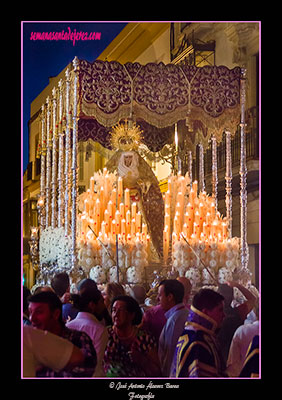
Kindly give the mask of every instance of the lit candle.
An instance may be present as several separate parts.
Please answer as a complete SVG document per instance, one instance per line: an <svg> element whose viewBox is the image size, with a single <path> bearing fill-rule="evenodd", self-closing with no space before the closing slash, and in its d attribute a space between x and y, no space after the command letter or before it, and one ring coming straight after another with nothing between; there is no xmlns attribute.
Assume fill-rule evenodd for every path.
<svg viewBox="0 0 282 400"><path fill-rule="evenodd" d="M116 210L116 196L117 192L115 188L112 190L111 197L111 201L113 205L113 209Z"/></svg>
<svg viewBox="0 0 282 400"><path fill-rule="evenodd" d="M218 222L215 220L214 220L211 226L211 234L214 240L215 237L216 239L217 234L217 230Z"/></svg>
<svg viewBox="0 0 282 400"><path fill-rule="evenodd" d="M166 225L164 230L163 233L163 254L164 264L167 264L168 257L169 243L168 226Z"/></svg>
<svg viewBox="0 0 282 400"><path fill-rule="evenodd" d="M118 209L115 213L116 230L116 234L119 234L120 232L120 227L121 219L119 210Z"/></svg>
<svg viewBox="0 0 282 400"><path fill-rule="evenodd" d="M147 234L147 224L142 223L142 239L143 237L145 241Z"/></svg>
<svg viewBox="0 0 282 400"><path fill-rule="evenodd" d="M86 234L86 229L88 221L87 220L86 214L84 214L83 216L82 214L81 221L81 230L82 236L85 236Z"/></svg>
<svg viewBox="0 0 282 400"><path fill-rule="evenodd" d="M227 224L224 222L223 221L221 225L222 229L222 236L224 240L227 239Z"/></svg>
<svg viewBox="0 0 282 400"><path fill-rule="evenodd" d="M215 204L216 203L212 202L210 208L210 213L212 218L216 217L215 216Z"/></svg>
<svg viewBox="0 0 282 400"><path fill-rule="evenodd" d="M104 192L104 188L102 185L100 189L100 194L99 199L101 206L100 205L101 209L102 213L103 213L105 208L105 204L103 203L105 203Z"/></svg>
<svg viewBox="0 0 282 400"><path fill-rule="evenodd" d="M205 222L203 222L203 233L205 237L206 240L209 236L210 234L209 224Z"/></svg>
<svg viewBox="0 0 282 400"><path fill-rule="evenodd" d="M131 214L129 209L126 213L126 235L130 234L131 230Z"/></svg>
<svg viewBox="0 0 282 400"><path fill-rule="evenodd" d="M135 236L136 230L136 223L135 218L132 218L131 223L131 236Z"/></svg>
<svg viewBox="0 0 282 400"><path fill-rule="evenodd" d="M108 202L107 208L110 220L113 216L113 204L111 200Z"/></svg>
<svg viewBox="0 0 282 400"><path fill-rule="evenodd" d="M192 208L193 206L194 208L194 201L195 195L194 195L195 193L192 187L189 194L189 202Z"/></svg>
<svg viewBox="0 0 282 400"><path fill-rule="evenodd" d="M110 224L109 213L107 209L106 209L104 213L105 229L105 233L108 234L110 228Z"/></svg>
<svg viewBox="0 0 282 400"><path fill-rule="evenodd" d="M169 229L170 223L170 216L167 212L165 215L165 219L164 224L166 227L167 225Z"/></svg>
<svg viewBox="0 0 282 400"><path fill-rule="evenodd" d="M120 203L119 208L119 210L121 218L122 219L126 218L125 217L125 208L124 203Z"/></svg>
<svg viewBox="0 0 282 400"><path fill-rule="evenodd" d="M94 219L95 220L97 225L96 226L97 233L96 231L97 235L98 233L100 228L101 216L101 203L99 199L97 199L96 202L95 210Z"/></svg>
<svg viewBox="0 0 282 400"><path fill-rule="evenodd" d="M194 220L196 224L199 224L200 220L200 215L198 209L195 213L195 216Z"/></svg>
<svg viewBox="0 0 282 400"><path fill-rule="evenodd" d="M101 232L103 236L106 234L106 222L104 221L102 221L101 228Z"/></svg>
<svg viewBox="0 0 282 400"><path fill-rule="evenodd" d="M184 223L183 228L183 232L187 239L188 238L189 238L188 234L189 234L188 228L188 224L186 223Z"/></svg>
<svg viewBox="0 0 282 400"><path fill-rule="evenodd" d="M139 210L136 215L136 232L141 233L141 213Z"/></svg>
<svg viewBox="0 0 282 400"><path fill-rule="evenodd" d="M130 205L130 191L127 187L124 192L124 199L125 211L126 213L129 209Z"/></svg>
<svg viewBox="0 0 282 400"><path fill-rule="evenodd" d="M123 219L121 221L121 231L122 239L124 240L126 233L126 221L127 220Z"/></svg>
<svg viewBox="0 0 282 400"><path fill-rule="evenodd" d="M179 214L177 211L174 219L174 231L178 237L179 233L180 235L180 225Z"/></svg>
<svg viewBox="0 0 282 400"><path fill-rule="evenodd" d="M176 204L175 213L179 213L178 214L180 218L182 212L181 205L178 201Z"/></svg>
<svg viewBox="0 0 282 400"><path fill-rule="evenodd" d="M195 198L197 196L198 184L199 183L195 180L192 185L192 187L194 192Z"/></svg>
<svg viewBox="0 0 282 400"><path fill-rule="evenodd" d="M132 219L135 219L136 217L137 206L135 202L134 202L131 207L131 211Z"/></svg>
<svg viewBox="0 0 282 400"><path fill-rule="evenodd" d="M171 184L171 179L168 179L168 190L166 190L170 192L168 193L171 193L172 183Z"/></svg>
<svg viewBox="0 0 282 400"><path fill-rule="evenodd" d="M165 206L166 206L170 207L171 201L170 191L168 190L165 194Z"/></svg>
<svg viewBox="0 0 282 400"><path fill-rule="evenodd" d="M111 236L113 241L115 241L116 229L116 221L114 220L112 220L111 229Z"/></svg>
<svg viewBox="0 0 282 400"><path fill-rule="evenodd" d="M122 200L123 190L123 181L121 177L119 177L118 180L118 202L117 206L119 206L119 204L120 204Z"/></svg>
<svg viewBox="0 0 282 400"><path fill-rule="evenodd" d="M84 204L84 210L88 215L89 213L89 205L90 207L89 200L87 199L85 199Z"/></svg>

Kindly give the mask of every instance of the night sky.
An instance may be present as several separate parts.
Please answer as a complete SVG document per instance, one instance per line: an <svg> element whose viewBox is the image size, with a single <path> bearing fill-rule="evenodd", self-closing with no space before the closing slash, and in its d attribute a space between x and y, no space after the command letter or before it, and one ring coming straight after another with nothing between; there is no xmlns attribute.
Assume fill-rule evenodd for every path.
<svg viewBox="0 0 282 400"><path fill-rule="evenodd" d="M30 104L49 83L49 77L58 75L76 56L80 59L85 59L90 62L94 61L120 32L126 26L125 22L66 22L50 22L46 23L36 22L23 22L22 45L22 83L23 87L22 102L22 162L23 174L26 169L28 162L28 121L30 118ZM66 33L87 32L88 36L92 32L97 32L102 34L100 40L75 40L74 44L72 40L31 40L35 37L32 32L62 32Z"/></svg>

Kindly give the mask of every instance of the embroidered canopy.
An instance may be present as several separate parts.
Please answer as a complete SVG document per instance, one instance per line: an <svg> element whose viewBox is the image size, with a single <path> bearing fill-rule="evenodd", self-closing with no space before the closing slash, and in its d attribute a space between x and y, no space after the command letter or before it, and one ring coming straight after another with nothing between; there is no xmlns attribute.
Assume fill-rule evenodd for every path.
<svg viewBox="0 0 282 400"><path fill-rule="evenodd" d="M105 61L97 60L92 63L85 60L79 60L79 103L78 141L85 141L91 138L106 147L110 149L109 132L112 126L122 119L133 117L143 130L143 141L151 151L159 151L165 144L173 142L174 124L178 121L178 131L184 135L192 145L199 141L206 147L208 140L213 133L220 142L224 131L227 130L234 134L240 121L240 86L241 70L239 66L229 70L226 66L209 66L199 67L182 64L149 63L145 65L129 62L123 65L115 61Z"/></svg>

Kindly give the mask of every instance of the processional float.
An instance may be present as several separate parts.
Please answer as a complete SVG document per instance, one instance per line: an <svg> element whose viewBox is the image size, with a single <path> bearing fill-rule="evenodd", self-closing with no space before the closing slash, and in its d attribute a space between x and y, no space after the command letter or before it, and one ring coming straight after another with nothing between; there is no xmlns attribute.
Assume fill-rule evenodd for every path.
<svg viewBox="0 0 282 400"><path fill-rule="evenodd" d="M217 249L217 263L221 257L226 266L237 251L237 266L232 269L246 283L250 276L248 265L247 223L246 150L245 126L246 70L239 67L211 66L198 67L185 64L127 63L123 65L118 62L97 60L92 63L75 58L66 71L64 80L60 80L41 108L41 130L38 153L41 158L40 193L38 201L39 230L33 229L31 240L33 254L38 254L34 249L39 243L39 256L37 282L48 282L57 271L67 271L75 282L85 270L102 284L107 279L120 281L122 273L133 282L141 279L136 266L139 260L141 269L153 260L182 275L190 271L187 276L194 282L216 282L213 258ZM115 152L104 171L94 172L90 182L90 189L82 195L78 196L78 143L90 139ZM232 238L232 171L231 140L240 125L241 138L240 185L240 238ZM172 163L172 173L168 180L168 190L161 196L156 179L141 156L145 154L156 154ZM226 217L221 216L218 212L217 144L221 142L224 134L226 138ZM212 193L209 197L205 191L204 153L211 143L212 154ZM196 157L196 145L199 149L199 182L192 181L192 159ZM134 181L134 168L125 176L120 172L136 162L139 169ZM194 277L197 269L202 270L201 278ZM108 276L102 269L106 262ZM156 217L158 206L160 211Z"/></svg>

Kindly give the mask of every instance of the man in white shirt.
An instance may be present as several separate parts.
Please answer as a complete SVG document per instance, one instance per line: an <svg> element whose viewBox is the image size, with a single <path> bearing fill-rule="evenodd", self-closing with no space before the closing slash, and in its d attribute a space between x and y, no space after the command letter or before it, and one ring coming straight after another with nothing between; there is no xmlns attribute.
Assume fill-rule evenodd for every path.
<svg viewBox="0 0 282 400"><path fill-rule="evenodd" d="M36 329L30 326L25 325L23 328L23 368L22 373L24 378L29 377L36 377L36 368L43 365L55 370L58 371L65 368L72 368L84 362L84 356L81 350L69 341L47 331Z"/></svg>
<svg viewBox="0 0 282 400"><path fill-rule="evenodd" d="M93 377L104 377L105 375L102 363L103 361L105 349L108 341L108 332L106 326L97 319L97 316L102 315L105 307L103 297L97 288L88 288L79 292L81 293L73 296L74 306L79 310L80 310L76 318L66 324L67 328L85 332L91 339L97 355L97 365Z"/></svg>
<svg viewBox="0 0 282 400"><path fill-rule="evenodd" d="M259 322L257 319L256 321L242 325L235 331L230 347L229 352L227 363L227 372L229 376L235 377L239 376L240 373L243 366L248 348L254 336L259 335ZM258 310L254 308L256 316L258 316Z"/></svg>

